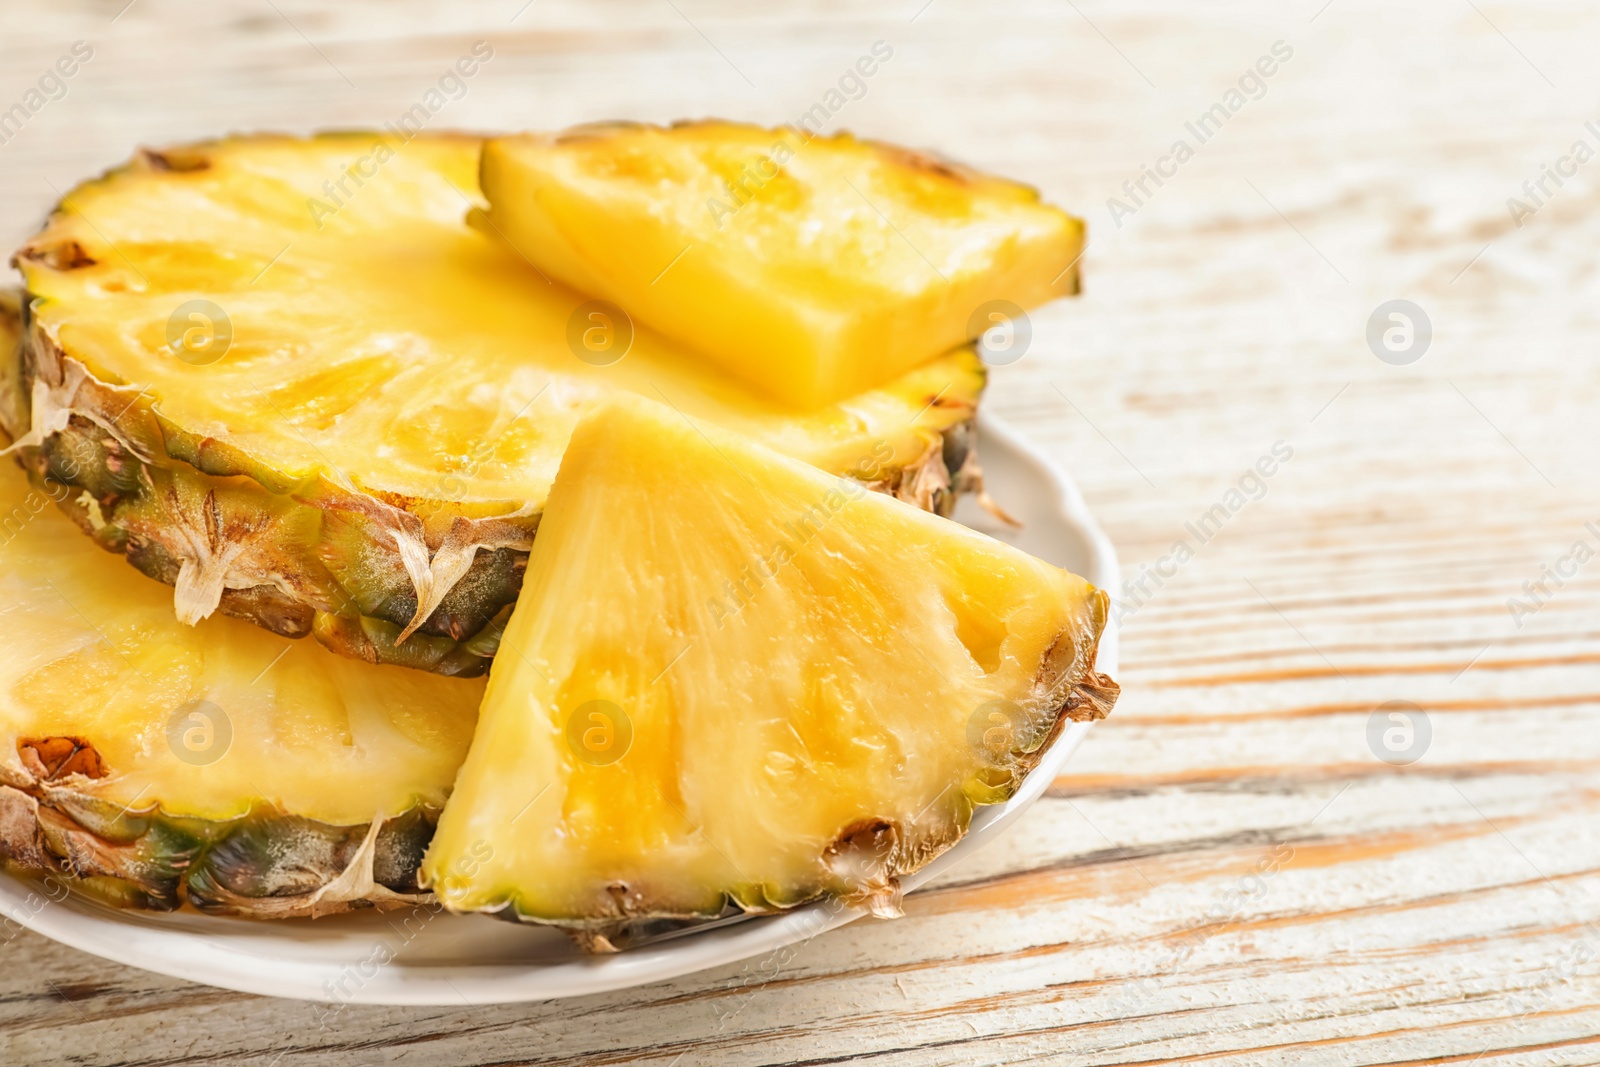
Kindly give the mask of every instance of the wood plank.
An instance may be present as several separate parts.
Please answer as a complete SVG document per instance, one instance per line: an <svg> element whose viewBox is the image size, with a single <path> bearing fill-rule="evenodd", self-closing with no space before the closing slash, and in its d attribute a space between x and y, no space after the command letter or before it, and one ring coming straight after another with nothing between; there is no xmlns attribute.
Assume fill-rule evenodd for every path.
<svg viewBox="0 0 1600 1067"><path fill-rule="evenodd" d="M1384 5L1368 0L1286 5L937 0L875 5L715 0L486 2L211 5L182 0L59 4L19 0L0 12L0 107L9 106L73 40L91 41L96 57L0 151L0 245L15 246L70 183L126 157L134 146L245 129L369 125L393 119L476 39L492 41L495 59L437 121L466 128L545 127L616 116L655 120L709 114L778 122L806 110L875 39L890 42L895 56L835 123L1020 175L1091 221L1084 297L1038 311L1028 357L994 373L988 403L1063 460L1118 546L1132 588L1123 588L1122 703L1013 833L911 901L901 922L857 924L775 957L620 993L526 1006L343 1009L322 1028L311 1005L226 993L101 962L24 932L0 944L0 1062L33 1064L828 1064L1572 1064L1600 1062L1600 639L1600 563L1584 568L1519 625L1506 605L1600 520L1595 246L1600 245L1600 189L1586 167L1519 228L1505 206L1598 117L1592 49L1600 14L1578 3ZM1105 206L1280 39L1294 56L1119 228ZM1410 367L1379 363L1363 340L1368 315L1396 296L1421 303L1435 326L1430 352ZM1374 707L1400 698L1427 710L1434 739L1418 763L1397 769L1375 759L1365 733ZM1294 454L1207 538L1189 531L1280 440ZM1185 539L1194 555L1157 584L1154 569Z"/></svg>

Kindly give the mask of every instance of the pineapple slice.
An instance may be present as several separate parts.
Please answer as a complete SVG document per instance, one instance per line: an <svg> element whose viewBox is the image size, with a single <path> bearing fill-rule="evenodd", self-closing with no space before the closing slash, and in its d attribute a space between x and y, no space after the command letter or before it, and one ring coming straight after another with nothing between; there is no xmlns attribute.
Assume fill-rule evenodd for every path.
<svg viewBox="0 0 1600 1067"><path fill-rule="evenodd" d="M201 910L263 918L326 914L361 907L415 907L428 902L415 880L423 851L471 737L484 684L356 663L221 617L191 628L175 621L167 592L98 550L51 503L82 492L54 479L32 484L8 464L0 472L0 622L7 636L0 654L0 860L26 871L47 872L114 905L169 911L186 901ZM16 346L16 306L0 293L0 346ZM16 396L0 392L0 404L15 404Z"/></svg>
<svg viewBox="0 0 1600 1067"><path fill-rule="evenodd" d="M494 227L534 264L553 277L618 304L639 320L703 352L720 367L797 410L811 409L876 387L991 328L997 304L1011 305L1010 314L1077 290L1076 262L1083 246L1083 222L1041 202L1033 189L848 134L819 138L789 127L774 129L712 121L660 127L625 124L581 127L556 135L520 135L486 142L481 179Z"/></svg>
<svg viewBox="0 0 1600 1067"><path fill-rule="evenodd" d="M618 397L580 422L561 465L523 590L491 675L474 742L424 862L424 879L453 910L497 911L569 928L591 949L615 948L642 923L715 917L730 903L747 911L771 911L830 894L893 915L901 876L921 867L963 836L974 807L1009 797L1069 720L1102 718L1115 699L1116 685L1093 669L1108 598L1083 580L965 527L905 506L649 401Z"/></svg>
<svg viewBox="0 0 1600 1067"><path fill-rule="evenodd" d="M86 490L68 506L83 528L147 574L173 585L178 617L192 623L220 609L291 637L311 633L345 655L461 675L484 672L517 589L546 495L573 424L597 399L616 391L638 392L759 439L794 457L941 511L978 480L968 439L984 371L973 351L958 351L846 402L801 413L785 412L642 326L595 318L586 298L547 280L496 237L471 226L481 141L468 136L350 133L314 137L252 136L139 155L132 163L75 189L16 258L27 282L31 321L25 356L0 374L24 400L0 411L31 469Z"/></svg>

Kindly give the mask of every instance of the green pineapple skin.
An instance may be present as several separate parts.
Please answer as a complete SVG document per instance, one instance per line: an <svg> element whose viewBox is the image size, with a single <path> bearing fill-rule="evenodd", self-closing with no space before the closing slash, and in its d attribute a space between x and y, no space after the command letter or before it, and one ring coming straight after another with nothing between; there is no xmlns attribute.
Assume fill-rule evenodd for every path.
<svg viewBox="0 0 1600 1067"><path fill-rule="evenodd" d="M374 891L347 898L318 899L317 893L342 876L355 860L372 824L338 826L283 813L263 803L243 817L221 821L171 816L157 810L133 813L64 785L46 782L0 784L0 866L23 877L52 879L105 904L128 910L169 912L188 907L201 913L260 919L318 916L368 908L406 907L432 899L418 884L417 875L439 811L420 803L380 823L370 860Z"/></svg>

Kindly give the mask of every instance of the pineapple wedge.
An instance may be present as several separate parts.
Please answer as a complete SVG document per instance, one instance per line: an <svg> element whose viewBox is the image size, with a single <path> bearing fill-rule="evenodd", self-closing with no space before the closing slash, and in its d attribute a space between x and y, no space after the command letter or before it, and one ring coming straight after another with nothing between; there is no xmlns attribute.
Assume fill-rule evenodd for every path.
<svg viewBox="0 0 1600 1067"><path fill-rule="evenodd" d="M191 624L220 609L290 637L311 634L347 656L467 676L485 671L517 589L550 484L574 422L600 398L618 390L643 394L751 436L797 458L940 512L979 481L969 432L985 374L975 352L960 350L843 403L798 413L782 410L643 327L595 320L586 298L551 282L467 214L481 203L476 183L481 141L469 136L344 133L309 138L255 135L150 153L72 191L15 260L26 278L30 322L24 356L0 372L11 399L0 412L27 468L85 490L65 505L86 532L147 574L173 586L177 615Z"/></svg>
<svg viewBox="0 0 1600 1067"><path fill-rule="evenodd" d="M10 465L0 472L0 621L7 635L0 656L0 857L13 869L49 874L108 903L131 908L172 910L186 903L203 911L266 918L321 915L362 907L418 907L429 902L415 878L424 848L471 736L484 684L369 666L269 634L237 620L216 618L192 629L175 621L167 592L99 550L50 504L80 491L52 479L32 485ZM16 319L0 300L0 346L16 344Z"/></svg>
<svg viewBox="0 0 1600 1067"><path fill-rule="evenodd" d="M452 910L490 911L567 928L590 950L611 950L651 923L715 918L728 906L763 913L826 896L896 914L901 876L923 866L963 836L975 806L1006 800L1070 720L1101 719L1115 702L1116 684L1093 669L1108 598L1086 582L982 534L898 503L649 401L618 397L580 421L561 465L522 592L491 674L474 741L424 862L424 880Z"/></svg>
<svg viewBox="0 0 1600 1067"><path fill-rule="evenodd" d="M490 140L483 149L482 180L494 227L544 273L620 305L636 318L700 351L725 370L795 410L809 410L879 386L993 327L997 302L1017 311L1078 291L1075 266L1085 239L1083 222L1041 202L1033 189L905 150L840 134L821 138L790 127L771 129L709 120L663 127L627 124L580 127L554 135L530 134Z"/></svg>

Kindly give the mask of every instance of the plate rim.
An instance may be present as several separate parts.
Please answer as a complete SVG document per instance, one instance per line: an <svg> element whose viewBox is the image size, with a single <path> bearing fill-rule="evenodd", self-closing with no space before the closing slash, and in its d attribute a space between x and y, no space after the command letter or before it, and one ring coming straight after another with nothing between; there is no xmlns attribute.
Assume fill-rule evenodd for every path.
<svg viewBox="0 0 1600 1067"><path fill-rule="evenodd" d="M348 996L336 995L334 982L348 974L353 964L343 960L296 960L243 950L197 930L161 925L159 917L130 915L77 898L60 906L30 907L39 897L37 881L0 872L0 918L93 956L147 971L245 993L333 1004L441 1007L539 1001L602 993L671 979L790 948L863 917L867 911L821 901L779 915L757 916L720 926L695 928L618 954L574 959L542 966L526 963L422 963L381 965ZM1114 546L1094 518L1074 481L1052 457L994 414L981 410L977 415L979 449L996 442L1019 458L1054 491L1053 509L1084 539L1090 554L1082 576L1101 589L1115 591L1121 574ZM1007 802L979 809L965 837L926 866L901 881L908 893L960 863L994 839L1039 799L1082 741L1092 723L1073 722ZM1117 671L1118 635L1115 619L1110 618L1102 638L1097 667L1108 674Z"/></svg>

